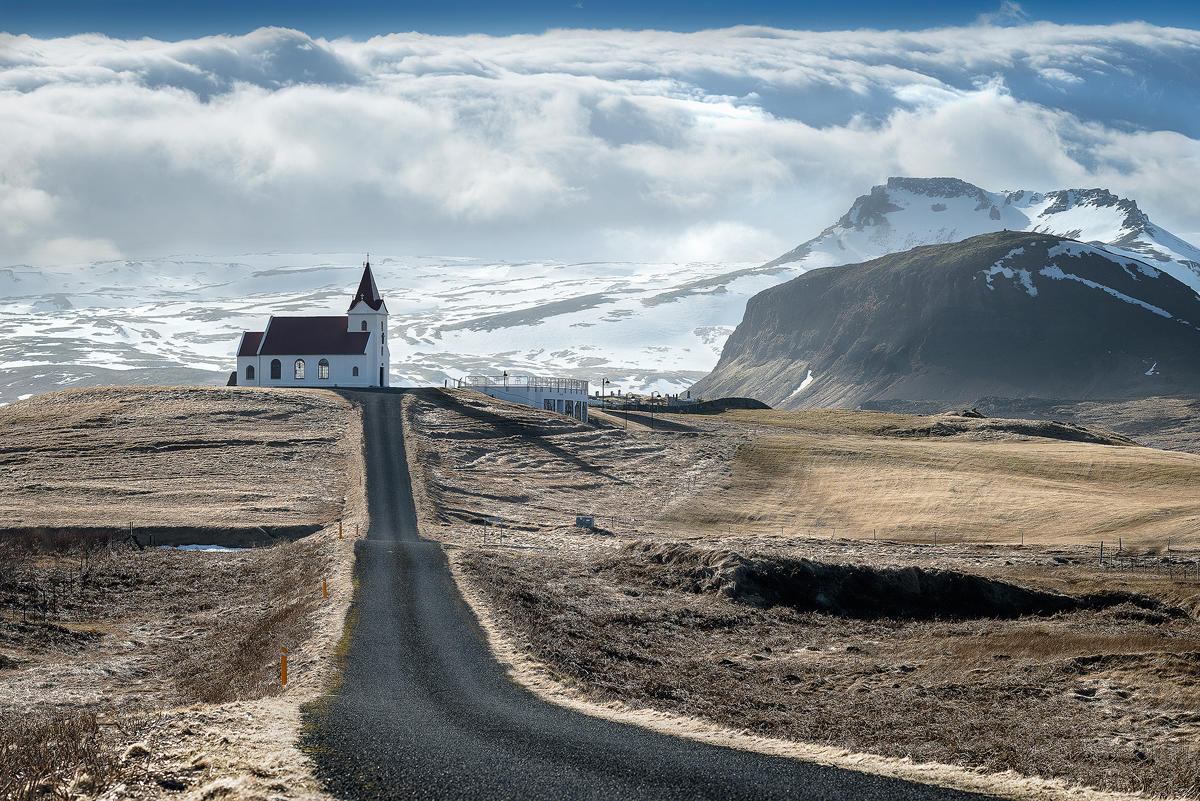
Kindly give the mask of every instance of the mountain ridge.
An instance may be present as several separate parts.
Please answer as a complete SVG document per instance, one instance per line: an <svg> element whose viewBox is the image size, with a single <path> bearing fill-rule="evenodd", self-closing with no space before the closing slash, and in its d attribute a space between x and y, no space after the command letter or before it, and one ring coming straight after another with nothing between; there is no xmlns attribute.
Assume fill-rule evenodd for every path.
<svg viewBox="0 0 1200 801"><path fill-rule="evenodd" d="M922 245L960 241L979 234L1008 230L1053 234L1099 246L1118 254L1153 261L1175 278L1200 293L1200 249L1155 224L1133 199L1123 198L1104 188L1059 189L1047 192L1016 190L991 192L958 178L889 177L885 183L858 197L838 221L813 238L763 265L764 270L789 266L805 269L859 262Z"/></svg>

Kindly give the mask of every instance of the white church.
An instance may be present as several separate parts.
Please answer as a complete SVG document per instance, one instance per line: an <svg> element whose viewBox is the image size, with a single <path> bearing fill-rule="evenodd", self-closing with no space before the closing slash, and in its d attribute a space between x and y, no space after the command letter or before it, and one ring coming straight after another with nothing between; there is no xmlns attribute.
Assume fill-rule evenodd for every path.
<svg viewBox="0 0 1200 801"><path fill-rule="evenodd" d="M247 386L385 387L389 385L390 354L387 339L388 310L377 289L368 258L365 263L361 281L345 316L270 317L264 331L243 331L237 352L236 384Z"/></svg>

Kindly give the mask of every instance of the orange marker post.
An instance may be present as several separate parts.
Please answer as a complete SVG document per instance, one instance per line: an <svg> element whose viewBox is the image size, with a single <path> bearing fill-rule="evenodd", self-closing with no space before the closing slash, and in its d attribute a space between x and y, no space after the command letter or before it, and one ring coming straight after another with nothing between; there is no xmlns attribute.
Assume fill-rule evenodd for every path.
<svg viewBox="0 0 1200 801"><path fill-rule="evenodd" d="M323 597L326 598L328 597L327 590L327 586L326 579L322 578L322 585Z"/></svg>
<svg viewBox="0 0 1200 801"><path fill-rule="evenodd" d="M287 684L287 648L281 648L281 682L283 686Z"/></svg>

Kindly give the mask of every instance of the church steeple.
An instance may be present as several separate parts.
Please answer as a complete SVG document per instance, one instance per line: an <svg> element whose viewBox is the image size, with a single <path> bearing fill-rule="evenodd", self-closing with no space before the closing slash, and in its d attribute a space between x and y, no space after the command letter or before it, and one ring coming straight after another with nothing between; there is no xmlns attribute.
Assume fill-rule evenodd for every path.
<svg viewBox="0 0 1200 801"><path fill-rule="evenodd" d="M368 255L367 259L364 263L364 269L359 286L349 308L351 311L361 301L375 311L379 311L383 304L383 300L379 293L372 273Z"/></svg>

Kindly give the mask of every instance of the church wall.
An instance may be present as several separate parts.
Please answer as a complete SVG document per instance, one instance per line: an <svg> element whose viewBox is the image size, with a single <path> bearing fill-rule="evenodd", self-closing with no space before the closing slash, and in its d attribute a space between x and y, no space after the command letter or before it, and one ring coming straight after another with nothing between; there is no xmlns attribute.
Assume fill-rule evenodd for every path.
<svg viewBox="0 0 1200 801"><path fill-rule="evenodd" d="M290 355L238 357L238 382L239 386L326 387L366 387L379 385L379 360L366 354L326 356L322 354L288 354ZM329 379L318 378L318 366L322 357L329 361ZM281 374L279 379L271 379L270 374L270 365L275 358L281 362ZM302 359L305 363L304 379L295 379L294 368L296 359ZM246 365L255 366L255 380L246 380ZM353 376L354 366L359 367L359 376Z"/></svg>

